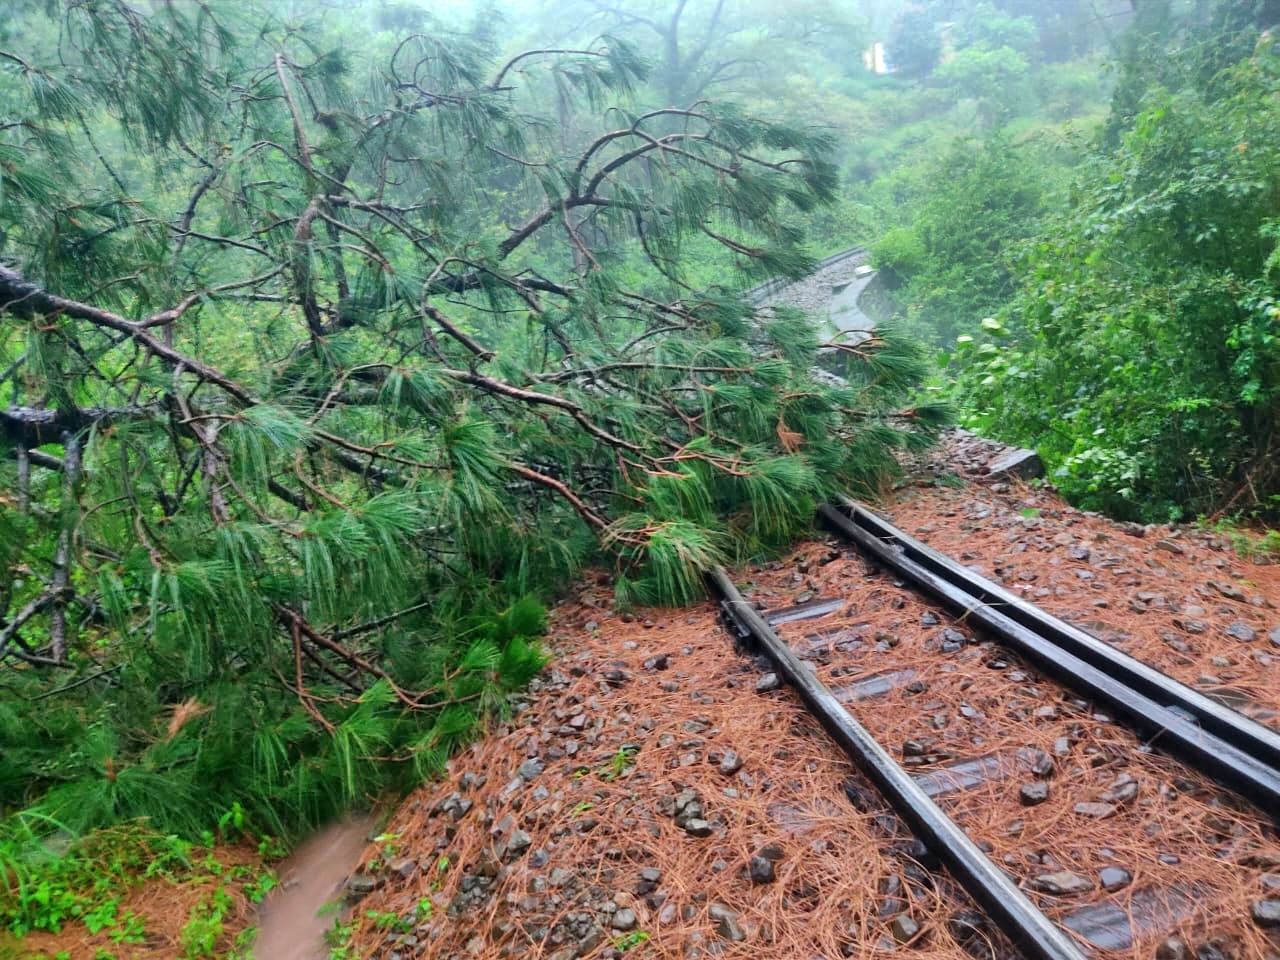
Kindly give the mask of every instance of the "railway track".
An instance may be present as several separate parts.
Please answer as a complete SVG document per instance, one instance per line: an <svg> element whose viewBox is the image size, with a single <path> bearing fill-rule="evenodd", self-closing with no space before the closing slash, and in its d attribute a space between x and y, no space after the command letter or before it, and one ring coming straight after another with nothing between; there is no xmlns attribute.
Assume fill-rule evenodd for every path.
<svg viewBox="0 0 1280 960"><path fill-rule="evenodd" d="M708 579L735 634L770 663L925 847L1026 955L1047 960L1081 960L1094 952L1125 947L1139 929L1172 927L1197 896L1194 886L1149 887L1133 897L1134 915L1104 905L1075 910L1052 922L1023 888L1054 890L1041 876L1021 877L993 860L943 808L947 798L1023 773L1046 785L1028 793L1032 799L1044 793L1069 747L1048 752L1025 746L1011 753L964 757L945 751L931 757L928 742L904 742L900 753L914 762L910 771L847 707L870 707L887 689L914 684L922 694L928 686L909 669L882 669L842 687L821 682L813 665L815 652L831 677L863 673L868 645L850 625L784 640L778 633L806 630L849 609L850 597L819 597L797 606L762 612L746 600L725 571L716 569ZM959 624L978 628L1017 658L1075 692L1075 704L1108 723L1120 716L1142 739L1139 753L1154 748L1205 774L1252 805L1259 830L1275 830L1270 820L1280 811L1280 735L1039 609L926 546L851 500L819 509L821 524L872 562L951 611ZM1085 817L1104 819L1135 799L1138 781L1126 773L1120 776L1109 802L1082 805ZM965 657L974 648L955 637L932 651L940 661ZM989 657L977 676L997 677L1010 662ZM1056 718L1056 706L1040 708L1042 716Z"/></svg>
<svg viewBox="0 0 1280 960"><path fill-rule="evenodd" d="M819 283L827 271L844 263L864 256L869 252L865 246L857 246L840 251L820 260L808 278L798 281L787 278L775 278L749 290L746 294L747 299L758 306L783 291L791 290L816 278Z"/></svg>

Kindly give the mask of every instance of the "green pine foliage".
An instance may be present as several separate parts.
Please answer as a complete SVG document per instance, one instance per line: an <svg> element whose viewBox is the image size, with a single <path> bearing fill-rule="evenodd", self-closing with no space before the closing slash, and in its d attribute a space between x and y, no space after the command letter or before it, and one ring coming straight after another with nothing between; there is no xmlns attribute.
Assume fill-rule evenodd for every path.
<svg viewBox="0 0 1280 960"><path fill-rule="evenodd" d="M335 14L327 23L283 18L275 3L141 4L106 2L26 9L29 29L1 46L0 383L9 407L0 413L0 649L8 715L0 731L0 807L30 829L77 830L146 816L157 830L192 836L236 803L255 827L288 836L344 808L432 773L542 666L542 605L587 562L613 568L623 599L673 603L697 598L708 565L770 549L808 529L815 502L836 489L874 490L894 469L893 451L921 444L947 419L944 408L912 401L925 366L919 346L887 334L844 356L841 384L814 373L822 346L807 317L757 314L745 292L759 278L801 275L813 265L797 224L836 196L831 136L711 101L646 110L637 99L647 65L625 42L603 35L574 50L500 56L490 32Z"/></svg>

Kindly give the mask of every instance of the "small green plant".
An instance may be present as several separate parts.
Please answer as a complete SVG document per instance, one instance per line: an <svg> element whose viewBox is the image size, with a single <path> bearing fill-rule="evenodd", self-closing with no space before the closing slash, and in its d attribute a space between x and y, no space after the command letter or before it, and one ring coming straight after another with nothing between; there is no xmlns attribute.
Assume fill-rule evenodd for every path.
<svg viewBox="0 0 1280 960"><path fill-rule="evenodd" d="M651 934L647 931L641 930L635 930L615 937L612 941L613 947L620 952L624 952L648 942L651 938Z"/></svg>
<svg viewBox="0 0 1280 960"><path fill-rule="evenodd" d="M118 921L108 935L114 943L143 943L146 939L144 920L131 911L127 911Z"/></svg>
<svg viewBox="0 0 1280 960"><path fill-rule="evenodd" d="M380 930L401 933L407 933L411 931L414 925L415 915L402 916L393 911L386 911L366 910L364 916L371 921L374 927Z"/></svg>
<svg viewBox="0 0 1280 960"><path fill-rule="evenodd" d="M1238 518L1221 519L1211 523L1202 521L1201 527L1210 530L1228 540L1234 552L1245 559L1256 561L1280 561L1280 529L1269 528L1260 534L1255 530L1251 530L1245 521Z"/></svg>
<svg viewBox="0 0 1280 960"><path fill-rule="evenodd" d="M215 957L217 944L224 931L223 922L233 902L224 883L220 882L206 899L194 907L190 918L179 933L183 949L181 960L195 960Z"/></svg>
<svg viewBox="0 0 1280 960"><path fill-rule="evenodd" d="M257 849L260 857L264 860L271 861L283 859L288 853L288 847L278 838L267 835L260 838Z"/></svg>
<svg viewBox="0 0 1280 960"><path fill-rule="evenodd" d="M600 772L601 777L607 781L613 781L627 773L634 765L634 759L639 749L636 745L624 744L611 758Z"/></svg>
<svg viewBox="0 0 1280 960"><path fill-rule="evenodd" d="M250 902L257 904L262 902L270 892L279 885L278 878L269 870L261 869L253 872L252 876L244 883L243 892Z"/></svg>
<svg viewBox="0 0 1280 960"><path fill-rule="evenodd" d="M330 948L327 960L347 960L351 956L350 941L355 927L349 922L344 922L341 917L336 917L331 927L326 931L324 936L325 942Z"/></svg>

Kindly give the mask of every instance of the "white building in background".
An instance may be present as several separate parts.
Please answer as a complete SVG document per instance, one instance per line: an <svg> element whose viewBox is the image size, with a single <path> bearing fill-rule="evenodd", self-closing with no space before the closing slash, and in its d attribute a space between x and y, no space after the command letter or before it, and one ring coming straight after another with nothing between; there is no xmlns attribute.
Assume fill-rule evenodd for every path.
<svg viewBox="0 0 1280 960"><path fill-rule="evenodd" d="M867 69L878 75L883 75L895 72L895 68L888 60L883 42L876 42L872 47L864 52L864 64Z"/></svg>

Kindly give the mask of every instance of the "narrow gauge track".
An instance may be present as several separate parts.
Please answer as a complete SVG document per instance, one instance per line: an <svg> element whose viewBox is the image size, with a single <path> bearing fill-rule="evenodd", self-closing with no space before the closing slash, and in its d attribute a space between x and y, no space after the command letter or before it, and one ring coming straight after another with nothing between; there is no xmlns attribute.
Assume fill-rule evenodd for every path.
<svg viewBox="0 0 1280 960"><path fill-rule="evenodd" d="M1066 686L1122 716L1152 744L1239 794L1270 818L1280 809L1280 734L1225 707L1039 609L927 547L851 500L818 511L824 525L882 566L951 609L962 620L992 635ZM845 708L844 701L861 698L827 688L772 627L777 624L823 616L844 605L843 600L818 602L765 615L746 601L725 572L719 568L708 577L737 636L767 657L820 723L881 792L914 834L1027 955L1048 960L1081 960L1088 955L1077 942L1043 914L1012 879L934 802L930 790L899 764ZM1100 947L1107 947L1109 915L1085 910L1066 924ZM979 780L995 772L987 757L954 776ZM1047 757L1021 759L1034 764L1053 762ZM1174 895L1190 902L1195 892Z"/></svg>

